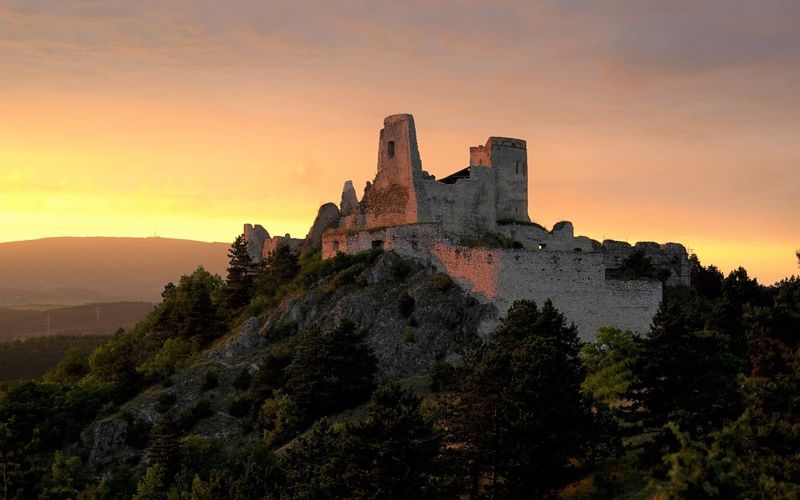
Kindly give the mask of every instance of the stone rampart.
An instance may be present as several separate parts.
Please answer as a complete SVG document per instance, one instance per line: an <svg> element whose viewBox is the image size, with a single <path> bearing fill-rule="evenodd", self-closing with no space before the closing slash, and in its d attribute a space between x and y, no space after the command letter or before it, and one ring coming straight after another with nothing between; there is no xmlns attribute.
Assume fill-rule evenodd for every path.
<svg viewBox="0 0 800 500"><path fill-rule="evenodd" d="M339 229L326 232L323 238L323 258L333 257L337 252L354 253L376 247L394 251L403 256L420 260L433 269L446 273L478 300L494 304L502 317L516 300L532 299L540 304L548 299L577 326L582 340L593 339L599 327L607 324L641 333L646 333L662 299L662 284L656 281L626 281L605 279L604 256L600 253L564 252L559 251L497 248L474 248L457 245L443 237L438 224L412 224L361 231Z"/></svg>
<svg viewBox="0 0 800 500"><path fill-rule="evenodd" d="M459 284L480 300L494 303L502 317L515 300L532 299L541 305L547 298L578 327L580 337L585 340L593 339L599 327L607 324L639 333L646 333L662 299L662 286L660 282L606 280L602 255L560 252L507 249L469 248L436 243L431 254L431 265L448 274Z"/></svg>

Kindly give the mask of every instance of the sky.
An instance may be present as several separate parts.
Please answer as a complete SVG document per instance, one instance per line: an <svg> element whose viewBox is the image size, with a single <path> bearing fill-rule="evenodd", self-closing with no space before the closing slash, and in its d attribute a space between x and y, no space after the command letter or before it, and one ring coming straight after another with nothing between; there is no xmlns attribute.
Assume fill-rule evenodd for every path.
<svg viewBox="0 0 800 500"><path fill-rule="evenodd" d="M439 178L468 165L468 149L494 135L524 138L528 145L530 217L548 227L561 220L572 220L577 233L601 240L681 242L705 264L715 264L726 272L741 265L765 284L799 272L795 254L800 239L800 2L736 0L478 2L422 1L172 1L0 0L0 242L56 236L159 236L231 242L246 222L263 224L272 234L305 235L321 203L339 201L343 181L351 179L359 192L375 176L378 134L384 115L414 113L423 168Z"/></svg>

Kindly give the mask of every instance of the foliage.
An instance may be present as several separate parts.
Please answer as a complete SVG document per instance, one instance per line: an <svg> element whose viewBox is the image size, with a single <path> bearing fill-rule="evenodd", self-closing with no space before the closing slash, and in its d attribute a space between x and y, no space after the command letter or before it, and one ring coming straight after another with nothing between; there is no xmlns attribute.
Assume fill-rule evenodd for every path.
<svg viewBox="0 0 800 500"><path fill-rule="evenodd" d="M168 284L162 294L163 300L154 312L152 331L160 332L167 337L178 337L188 340L197 340L202 346L221 334L224 328L221 312L217 304L219 295L223 293L223 282L219 276L211 274L199 266L191 275L182 276L178 286Z"/></svg>
<svg viewBox="0 0 800 500"><path fill-rule="evenodd" d="M300 270L300 264L297 256L288 245L281 245L276 248L264 261L255 278L255 282L257 294L268 297L273 297L279 294L281 287L291 282Z"/></svg>
<svg viewBox="0 0 800 500"><path fill-rule="evenodd" d="M591 394L593 398L611 406L618 405L621 399L628 391L633 381L634 377L631 365L637 354L637 348L636 335L629 331L624 331L605 325L598 330L595 341L583 345L581 349L581 359L588 372L582 386L584 392Z"/></svg>
<svg viewBox="0 0 800 500"><path fill-rule="evenodd" d="M666 269L658 269L652 262L642 251L638 250L633 252L624 259L621 266L616 269L610 269L607 274L614 279L627 280L659 280L663 282L670 276L670 271Z"/></svg>
<svg viewBox="0 0 800 500"><path fill-rule="evenodd" d="M157 381L166 379L176 372L181 370L188 365L192 357L198 350L197 344L180 338L173 338L165 341L160 350L142 364L138 369L148 381Z"/></svg>
<svg viewBox="0 0 800 500"><path fill-rule="evenodd" d="M309 422L323 415L329 415L346 408L352 407L366 400L374 388L374 375L377 369L377 360L362 334L357 332L352 322L345 320L331 331L323 332L313 330L305 332L299 336L297 340L292 364L287 369L288 374L287 391L296 403L304 421Z"/></svg>
<svg viewBox="0 0 800 500"><path fill-rule="evenodd" d="M224 307L228 314L232 316L239 312L250 303L255 291L254 285L256 272L256 266L249 255L244 234L240 234L233 242L228 253L229 263L223 296L224 296Z"/></svg>
<svg viewBox="0 0 800 500"><path fill-rule="evenodd" d="M474 492L483 491L488 496L519 497L540 497L569 481L572 464L589 459L592 440L593 420L590 407L581 394L580 387L585 375L579 357L579 343L574 325L567 326L565 319L548 300L540 309L532 301L517 301L495 331L475 371L469 378L459 413L461 417L452 445L462 447L470 481L469 489Z"/></svg>
<svg viewBox="0 0 800 500"><path fill-rule="evenodd" d="M160 483L170 480L177 471L178 449L178 434L179 430L178 425L170 414L161 418L154 427L150 439L150 445L147 451L147 463L153 471L146 474L142 481L148 482L153 487L157 478ZM148 474L151 476L148 480Z"/></svg>
<svg viewBox="0 0 800 500"><path fill-rule="evenodd" d="M291 438L301 427L303 422L297 405L291 397L281 392L277 392L274 397L265 401L259 413L259 420L262 426L265 430L265 439L267 443L272 446L283 444Z"/></svg>
<svg viewBox="0 0 800 500"><path fill-rule="evenodd" d="M724 276L720 270L712 265L704 267L696 255L692 254L689 259L690 263L690 279L691 287L695 289L700 296L710 299L715 299L721 296Z"/></svg>
<svg viewBox="0 0 800 500"><path fill-rule="evenodd" d="M74 383L88 373L88 354L97 346L108 340L110 336L77 335L75 336L44 336L6 342L0 342L0 380L33 379L45 375L48 381L55 382ZM54 373L47 374L48 370ZM58 366L61 361L62 366Z"/></svg>

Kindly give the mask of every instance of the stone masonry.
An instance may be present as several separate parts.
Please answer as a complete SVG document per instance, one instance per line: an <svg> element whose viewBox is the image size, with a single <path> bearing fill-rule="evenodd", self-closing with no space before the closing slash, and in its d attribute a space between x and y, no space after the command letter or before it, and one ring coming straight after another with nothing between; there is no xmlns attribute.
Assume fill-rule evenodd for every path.
<svg viewBox="0 0 800 500"><path fill-rule="evenodd" d="M502 316L516 299L533 299L540 303L549 298L577 326L582 339L592 339L600 325L611 325L641 333L647 331L663 295L661 281L607 279L607 271L621 266L625 258L638 251L649 257L655 266L669 271L667 285L689 285L688 254L682 244L641 242L633 245L608 239L601 243L584 236L575 236L572 223L561 221L549 230L531 221L528 214L528 177L527 146L525 140L492 136L483 144L469 149L469 165L438 181L422 168L413 116L406 114L387 116L379 136L376 178L367 184L360 202L350 181L345 182L340 205L324 204L305 240L271 238L246 224L244 234L260 259L284 243L304 252L322 251L322 258L330 258L339 252L354 253L378 247L425 263L433 271L445 272L480 301L494 304Z"/></svg>

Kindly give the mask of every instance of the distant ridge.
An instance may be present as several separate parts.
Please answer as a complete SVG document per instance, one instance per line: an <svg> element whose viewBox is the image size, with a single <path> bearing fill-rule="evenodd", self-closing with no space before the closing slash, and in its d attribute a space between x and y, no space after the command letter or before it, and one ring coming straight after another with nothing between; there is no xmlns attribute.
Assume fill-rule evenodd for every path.
<svg viewBox="0 0 800 500"><path fill-rule="evenodd" d="M0 243L0 307L14 307L43 304L56 305L76 305L94 302L127 301L157 302L165 284L193 271L199 264L213 273L223 275L227 266L229 243L214 243L158 237L138 238L116 237L52 237L40 239Z"/></svg>

